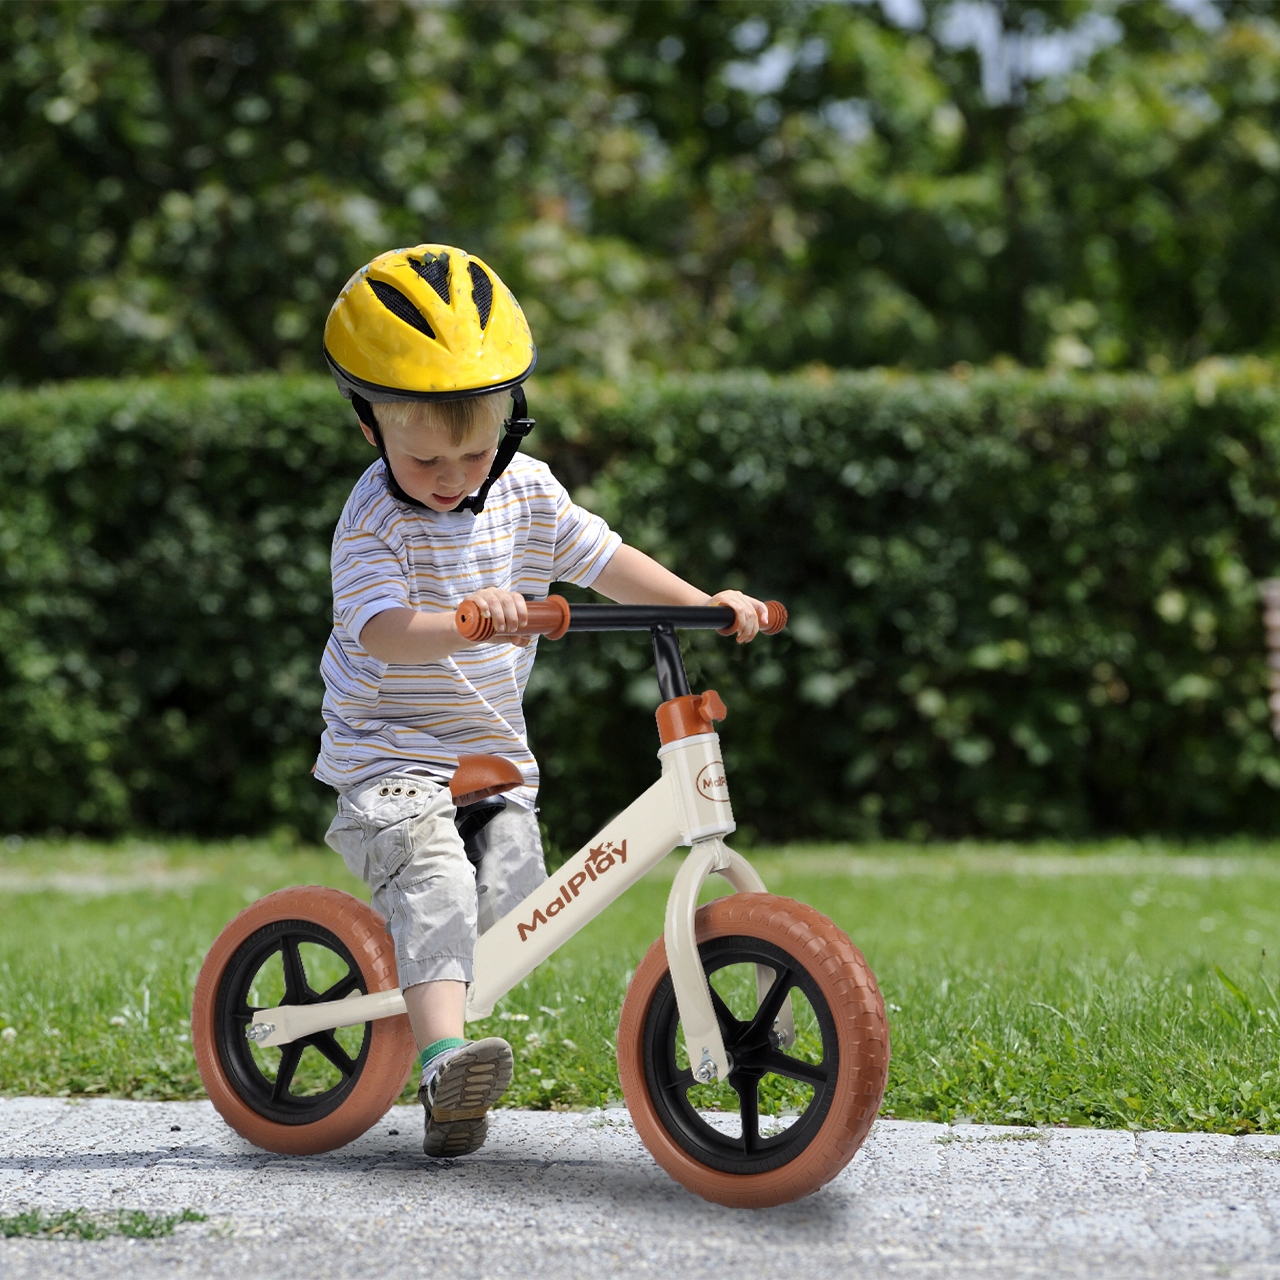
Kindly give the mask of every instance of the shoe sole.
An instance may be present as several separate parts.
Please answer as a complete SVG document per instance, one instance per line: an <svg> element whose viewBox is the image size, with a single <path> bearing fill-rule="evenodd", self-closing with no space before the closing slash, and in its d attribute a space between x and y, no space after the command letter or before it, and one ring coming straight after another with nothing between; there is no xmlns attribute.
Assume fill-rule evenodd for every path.
<svg viewBox="0 0 1280 1280"><path fill-rule="evenodd" d="M422 1090L419 1095L427 1112L423 1151L429 1156L449 1158L473 1153L483 1145L488 1131L488 1111L509 1086L513 1072L512 1050L503 1039L489 1038L464 1047L445 1064L436 1080L434 1102L429 1106Z"/></svg>

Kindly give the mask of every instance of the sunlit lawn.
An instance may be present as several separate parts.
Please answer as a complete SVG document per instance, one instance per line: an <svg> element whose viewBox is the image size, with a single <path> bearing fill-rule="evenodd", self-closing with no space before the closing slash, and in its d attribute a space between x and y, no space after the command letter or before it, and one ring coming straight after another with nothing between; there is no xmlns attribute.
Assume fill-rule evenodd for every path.
<svg viewBox="0 0 1280 1280"><path fill-rule="evenodd" d="M1239 843L1186 849L1163 845L796 848L752 855L772 890L816 905L849 932L874 967L890 1007L893 1059L885 1111L900 1117L1280 1132L1280 1008L1275 1000L1280 939L1280 847ZM202 1096L188 1038L191 991L203 954L222 925L257 895L288 884L325 883L362 893L333 854L264 842L101 845L12 841L0 850L0 1093L171 1098ZM660 929L671 860L586 930L471 1031L507 1035L517 1051L517 1078L505 1102L521 1106L601 1105L619 1097L613 1037L627 977Z"/></svg>

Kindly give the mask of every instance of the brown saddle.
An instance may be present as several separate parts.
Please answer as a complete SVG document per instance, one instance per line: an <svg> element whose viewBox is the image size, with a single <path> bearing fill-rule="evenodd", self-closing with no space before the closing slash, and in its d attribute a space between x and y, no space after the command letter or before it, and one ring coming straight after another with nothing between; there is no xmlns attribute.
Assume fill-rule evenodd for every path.
<svg viewBox="0 0 1280 1280"><path fill-rule="evenodd" d="M458 765L449 783L449 788L456 807L460 809L524 784L523 775L513 763L499 756L465 755L459 757Z"/></svg>

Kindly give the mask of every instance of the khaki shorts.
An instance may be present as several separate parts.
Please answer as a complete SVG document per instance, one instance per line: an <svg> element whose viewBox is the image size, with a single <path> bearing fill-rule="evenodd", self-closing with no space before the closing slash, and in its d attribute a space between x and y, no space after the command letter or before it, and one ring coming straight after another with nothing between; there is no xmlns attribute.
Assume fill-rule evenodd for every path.
<svg viewBox="0 0 1280 1280"><path fill-rule="evenodd" d="M337 813L326 835L326 842L341 855L349 870L372 888L372 906L386 918L395 947L401 989L432 980L472 981L475 938L515 907L547 878L536 814L511 803L486 826L476 839L483 856L477 869L470 864L454 822L455 809L446 786L418 775L390 775L339 797Z"/></svg>

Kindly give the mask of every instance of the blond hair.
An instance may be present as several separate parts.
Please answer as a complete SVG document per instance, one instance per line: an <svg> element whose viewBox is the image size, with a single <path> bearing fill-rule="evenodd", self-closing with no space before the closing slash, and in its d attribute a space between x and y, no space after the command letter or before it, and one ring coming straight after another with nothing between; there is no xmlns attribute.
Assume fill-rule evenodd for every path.
<svg viewBox="0 0 1280 1280"><path fill-rule="evenodd" d="M458 446L474 434L489 428L496 428L504 421L509 397L507 392L446 401L379 402L374 409L380 427L410 428L423 426L445 430L452 445Z"/></svg>

